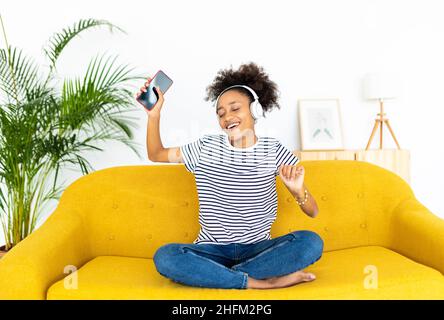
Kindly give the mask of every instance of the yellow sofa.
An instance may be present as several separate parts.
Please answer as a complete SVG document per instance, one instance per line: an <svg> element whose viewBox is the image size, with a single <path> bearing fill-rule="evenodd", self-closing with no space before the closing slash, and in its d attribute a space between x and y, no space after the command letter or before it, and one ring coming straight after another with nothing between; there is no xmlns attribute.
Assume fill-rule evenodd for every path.
<svg viewBox="0 0 444 320"><path fill-rule="evenodd" d="M171 242L191 243L198 234L198 199L193 175L186 171L183 164L168 164L145 166L124 166L100 170L80 178L65 190L55 211L39 228L0 259L0 299L444 299L444 221L433 214L416 199L409 185L396 175L382 168L365 162L342 160L301 162L306 170L305 182L318 203L319 215L314 219L307 217L298 206L278 176L277 178L278 214L271 231L274 237L296 230L308 229L317 232L324 239L324 254L320 260L306 269L318 275L315 281L278 289L219 289L191 287L174 282L157 273L152 258L158 247Z"/></svg>

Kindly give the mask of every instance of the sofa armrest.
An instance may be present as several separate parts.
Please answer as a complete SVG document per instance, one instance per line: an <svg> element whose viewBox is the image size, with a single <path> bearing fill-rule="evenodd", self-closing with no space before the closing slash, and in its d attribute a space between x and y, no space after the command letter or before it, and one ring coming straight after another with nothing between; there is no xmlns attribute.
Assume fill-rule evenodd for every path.
<svg viewBox="0 0 444 320"><path fill-rule="evenodd" d="M413 260L438 270L444 275L444 220L435 215L415 198L408 198L400 203L394 210L392 216L391 245L394 250Z"/></svg>
<svg viewBox="0 0 444 320"><path fill-rule="evenodd" d="M65 271L65 266L74 265L77 269L89 259L89 249L84 226L80 216L56 209L41 226L10 250L0 261L0 299L46 299L47 290L53 283L62 279L72 271Z"/></svg>

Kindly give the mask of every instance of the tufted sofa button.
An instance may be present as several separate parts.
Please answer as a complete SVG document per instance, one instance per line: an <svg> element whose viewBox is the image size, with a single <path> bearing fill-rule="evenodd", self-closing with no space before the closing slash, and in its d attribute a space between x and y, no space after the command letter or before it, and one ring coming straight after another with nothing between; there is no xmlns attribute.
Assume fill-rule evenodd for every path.
<svg viewBox="0 0 444 320"><path fill-rule="evenodd" d="M108 239L111 240L115 240L115 236L111 234L112 235L109 235Z"/></svg>
<svg viewBox="0 0 444 320"><path fill-rule="evenodd" d="M324 202L325 201L327 200L327 196L323 195L322 194L321 198Z"/></svg>
<svg viewBox="0 0 444 320"><path fill-rule="evenodd" d="M287 200L287 202L292 202L293 199L290 197L288 197Z"/></svg>
<svg viewBox="0 0 444 320"><path fill-rule="evenodd" d="M360 226L362 228L366 228L367 226L367 224L365 223L361 223Z"/></svg>
<svg viewBox="0 0 444 320"><path fill-rule="evenodd" d="M329 231L329 228L328 227L324 227L324 229L325 231Z"/></svg>
<svg viewBox="0 0 444 320"><path fill-rule="evenodd" d="M117 209L118 208L118 204L114 203L113 202L112 207L113 209Z"/></svg>
<svg viewBox="0 0 444 320"><path fill-rule="evenodd" d="M152 237L151 233L150 235L149 233L146 237L147 239L151 239Z"/></svg>
<svg viewBox="0 0 444 320"><path fill-rule="evenodd" d="M357 195L358 198L363 198L364 194L361 192L360 191Z"/></svg>
<svg viewBox="0 0 444 320"><path fill-rule="evenodd" d="M182 205L186 207L190 204L189 203L188 201L184 201Z"/></svg>
<svg viewBox="0 0 444 320"><path fill-rule="evenodd" d="M153 203L149 203L147 206L149 208L151 208L155 205Z"/></svg>
<svg viewBox="0 0 444 320"><path fill-rule="evenodd" d="M187 237L188 237L189 234L187 233L189 232L185 232L184 236Z"/></svg>

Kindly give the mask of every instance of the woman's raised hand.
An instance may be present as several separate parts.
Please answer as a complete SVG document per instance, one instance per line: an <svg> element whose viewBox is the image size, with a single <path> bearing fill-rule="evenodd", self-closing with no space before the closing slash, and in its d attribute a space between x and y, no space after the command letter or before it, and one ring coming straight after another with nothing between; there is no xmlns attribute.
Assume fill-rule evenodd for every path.
<svg viewBox="0 0 444 320"><path fill-rule="evenodd" d="M153 88L157 93L158 100L154 106L151 110L149 110L144 107L143 108L149 116L160 116L160 112L164 102L164 97L162 92L158 85L157 87ZM143 87L141 87L139 92L136 94L136 98L137 97L144 92L146 92L149 85L152 80L149 76Z"/></svg>

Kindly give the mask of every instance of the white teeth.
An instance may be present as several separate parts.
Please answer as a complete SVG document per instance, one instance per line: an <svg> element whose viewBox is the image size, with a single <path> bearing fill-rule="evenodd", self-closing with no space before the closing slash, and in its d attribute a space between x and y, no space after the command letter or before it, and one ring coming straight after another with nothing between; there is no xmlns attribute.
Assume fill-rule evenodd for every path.
<svg viewBox="0 0 444 320"><path fill-rule="evenodd" d="M227 126L227 129L230 129L240 124L238 123L232 123L234 124L229 124L231 125Z"/></svg>

